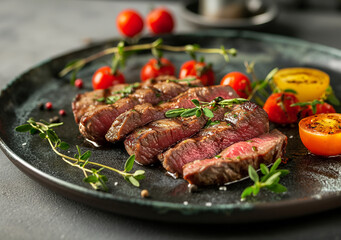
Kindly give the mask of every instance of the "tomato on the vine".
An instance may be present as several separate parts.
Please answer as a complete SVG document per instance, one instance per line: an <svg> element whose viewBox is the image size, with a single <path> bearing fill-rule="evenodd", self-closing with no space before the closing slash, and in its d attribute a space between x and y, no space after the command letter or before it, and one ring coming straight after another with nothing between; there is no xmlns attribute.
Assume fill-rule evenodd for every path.
<svg viewBox="0 0 341 240"><path fill-rule="evenodd" d="M180 69L179 78L182 79L186 78L190 76L193 76L201 80L201 81L205 86L212 85L214 84L215 80L215 76L211 65L208 65L204 62L193 60L191 60L186 62L182 65Z"/></svg>
<svg viewBox="0 0 341 240"><path fill-rule="evenodd" d="M273 123L286 124L295 123L298 119L298 115L300 108L299 106L295 106L291 107L291 105L298 102L298 100L293 93L283 92L281 93L273 93L266 101L263 108L267 113L270 121L275 122Z"/></svg>
<svg viewBox="0 0 341 240"><path fill-rule="evenodd" d="M131 9L127 9L119 13L116 20L119 31L125 36L129 37L133 37L139 34L143 29L143 24L144 26L143 20L139 13L134 10Z"/></svg>
<svg viewBox="0 0 341 240"><path fill-rule="evenodd" d="M299 123L299 133L303 144L313 153L317 155L327 156L331 156L341 154L341 114L335 113L327 113L325 114L318 114L302 119Z"/></svg>
<svg viewBox="0 0 341 240"><path fill-rule="evenodd" d="M315 114L328 113L334 113L336 112L333 106L327 103L322 103L324 104L317 104L316 106L316 110ZM300 114L300 117L303 118L314 115L311 104L302 109L302 110Z"/></svg>
<svg viewBox="0 0 341 240"><path fill-rule="evenodd" d="M164 75L169 75L174 76L175 74L175 66L169 60L165 58L161 58L159 63L158 59L152 58L154 59L151 59L145 64L141 70L140 75L141 81L145 81L149 79Z"/></svg>
<svg viewBox="0 0 341 240"><path fill-rule="evenodd" d="M114 85L123 83L125 82L125 78L123 74L119 71L117 70L114 75L112 71L112 70L109 66L105 66L100 68L93 74L92 81L93 89L105 89L109 87Z"/></svg>
<svg viewBox="0 0 341 240"><path fill-rule="evenodd" d="M171 13L168 9L160 7L161 8L156 8L151 11L147 16L146 21L147 21L147 25L150 31L155 34L159 34L168 33L172 32L172 31L174 27L174 21L173 17Z"/></svg>
<svg viewBox="0 0 341 240"><path fill-rule="evenodd" d="M248 77L244 74L240 72L230 72L223 77L220 84L223 85L228 85L232 87L237 93L241 98L248 98L252 91L252 88L251 83Z"/></svg>

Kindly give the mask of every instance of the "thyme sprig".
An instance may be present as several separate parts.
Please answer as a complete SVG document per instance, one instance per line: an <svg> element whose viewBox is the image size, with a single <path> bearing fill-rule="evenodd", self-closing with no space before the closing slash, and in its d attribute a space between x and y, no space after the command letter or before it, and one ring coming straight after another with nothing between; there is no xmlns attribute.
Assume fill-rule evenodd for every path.
<svg viewBox="0 0 341 240"><path fill-rule="evenodd" d="M107 97L103 97L95 99L96 101L100 102L104 102L107 104L112 104L119 100L120 99L127 97L130 94L137 88L140 86L140 83L134 83L125 87L121 90L116 91L112 92L112 95Z"/></svg>
<svg viewBox="0 0 341 240"><path fill-rule="evenodd" d="M270 169L264 164L260 164L260 170L263 175L260 179L255 169L250 165L249 165L248 169L249 177L254 181L254 185L248 187L243 191L241 195L241 199L244 200L249 196L254 195L252 196L256 196L262 188L266 188L271 191L277 193L282 193L287 191L286 187L279 183L280 179L280 177L287 175L289 172L289 170L283 169L277 169L281 162L281 158L278 158L275 162Z"/></svg>
<svg viewBox="0 0 341 240"><path fill-rule="evenodd" d="M60 78L72 71L78 71L84 66L88 63L107 55L113 54L117 56L116 58L117 62L119 58L117 54L120 56L123 56L123 52L126 53L145 50L153 50L153 52L159 51L164 50L162 51L179 52L185 52L189 54L193 57L197 53L219 54L223 56L226 62L228 62L231 56L236 56L237 50L233 48L227 49L223 46L219 48L200 48L200 46L196 44L191 45L191 44L183 46L174 46L162 44L162 39L158 39L151 43L133 45L129 46L124 46L123 47L121 43L118 47L113 47L105 49L99 52L89 56L72 62L66 65L66 66L59 74ZM122 61L122 57L120 58Z"/></svg>
<svg viewBox="0 0 341 240"><path fill-rule="evenodd" d="M249 101L243 98L224 99L220 97L217 98L210 102L205 102L194 99L191 100L195 107L193 108L187 108L189 109L181 108L173 109L166 112L165 114L167 118L182 117L189 117L194 116L199 117L203 114L210 119L214 117L214 115L211 109L209 108L214 108L218 105L224 107L230 107L234 104L239 104L247 101ZM218 123L215 120L212 124L213 125Z"/></svg>
<svg viewBox="0 0 341 240"><path fill-rule="evenodd" d="M30 134L34 134L38 133L42 140L47 140L51 147L54 152L65 162L74 167L81 169L85 177L84 177L83 181L90 184L93 188L97 190L108 191L108 187L106 186L106 182L108 181L107 177L100 172L104 169L113 171L122 176L126 180L134 186L139 187L140 185L139 180L145 179L145 170L138 170L132 173L130 171L132 170L135 158L134 154L128 158L125 164L123 171L98 163L90 161L89 160L91 156L91 151L87 151L82 153L79 147L80 146L76 146L77 150L77 154L75 154L73 158L59 151L62 150L69 150L69 144L61 140L56 133L53 128L60 126L64 123L54 123L50 124L42 120L39 122L35 121L32 117L26 123L15 128L16 131L21 132L29 132ZM99 169L87 168L88 164L89 165L100 167Z"/></svg>

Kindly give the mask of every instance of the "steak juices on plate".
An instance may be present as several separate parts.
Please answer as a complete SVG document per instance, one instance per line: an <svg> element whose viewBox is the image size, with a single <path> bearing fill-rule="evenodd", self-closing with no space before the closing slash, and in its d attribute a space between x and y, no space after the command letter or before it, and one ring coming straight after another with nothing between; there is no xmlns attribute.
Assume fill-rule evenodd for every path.
<svg viewBox="0 0 341 240"><path fill-rule="evenodd" d="M269 124L266 112L256 104L249 102L227 106L209 107L215 116L211 119L204 115L188 117L166 118L165 113L169 110L179 108L193 108L192 98L202 102L210 102L219 97L225 99L238 98L236 93L230 86L216 86L202 87L200 80L186 81L177 80L173 78L163 77L130 87L130 93L120 94L128 85L119 85L108 90L98 90L77 96L73 103L73 108L76 122L80 120L79 128L83 136L90 140L100 143L104 141L115 142L125 139L124 143L127 151L130 155L135 154L135 160L141 164L147 165L161 162L166 170L179 176L184 175L185 180L197 185L221 184L244 177L247 170L248 164L258 168L260 163L270 164L284 154L287 138L277 130L269 134ZM113 104L105 105L94 100L97 95L101 98L113 97L117 96L117 100ZM253 149L258 148L258 152L250 152L248 140L254 141ZM207 124L209 120L216 123L213 125ZM237 156L230 152L239 152ZM214 157L219 154L220 158Z"/></svg>

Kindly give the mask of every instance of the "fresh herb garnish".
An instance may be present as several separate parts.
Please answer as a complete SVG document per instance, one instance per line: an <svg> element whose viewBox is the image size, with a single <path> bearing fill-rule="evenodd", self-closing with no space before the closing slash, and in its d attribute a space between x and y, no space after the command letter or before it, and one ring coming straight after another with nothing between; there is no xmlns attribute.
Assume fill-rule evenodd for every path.
<svg viewBox="0 0 341 240"><path fill-rule="evenodd" d="M275 75L278 70L278 68L274 68L274 69L270 71L267 75L264 80L253 79L252 87L253 89L251 93L248 98L248 100L250 100L254 98L255 101L262 106L264 105L264 103L257 95L256 97L256 93L258 93L262 96L266 98L270 97L269 96L269 93L264 89L268 86L270 86L271 90L274 91L275 91L275 87L272 81L273 76ZM254 70L253 69L253 64L251 68L249 64L247 68L248 69L254 78L255 78Z"/></svg>
<svg viewBox="0 0 341 240"><path fill-rule="evenodd" d="M196 115L196 117L200 117L203 113L206 117L211 118L215 117L213 113L210 109L210 107L214 108L218 105L224 107L230 107L234 104L239 104L248 101L247 99L241 98L227 99L223 99L219 97L210 102L205 102L199 101L196 99L192 99L191 101L195 106L196 107L187 109L183 108L173 109L166 112L165 114L167 118L180 117L178 116L184 117L188 117Z"/></svg>
<svg viewBox="0 0 341 240"><path fill-rule="evenodd" d="M121 90L117 91L115 91L112 93L113 95L107 97L103 97L95 99L96 101L100 102L104 102L107 104L112 104L119 100L120 99L127 97L130 94L137 88L140 86L140 83L133 83L135 84L131 84L125 87Z"/></svg>
<svg viewBox="0 0 341 240"><path fill-rule="evenodd" d="M64 123L54 123L50 124L45 121L36 122L32 117L26 123L15 128L16 131L21 132L29 132L30 134L34 134L39 133L39 135L43 140L47 140L50 145L52 149L57 155L61 157L63 161L69 164L82 170L85 177L82 181L89 183L93 188L97 190L108 191L106 184L108 180L106 176L99 173L104 169L110 170L115 172L121 175L126 180L134 186L139 187L139 180L145 179L144 170L138 170L133 173L130 173L134 164L135 156L133 155L129 157L125 164L124 170L122 171L109 166L104 165L99 163L89 161L92 152L88 151L82 153L79 147L76 146L77 150L77 154L73 157L68 156L60 152L59 150L69 150L69 144L61 140L56 133L53 128L60 126ZM89 165L100 167L100 169L88 168L85 167Z"/></svg>
<svg viewBox="0 0 341 240"><path fill-rule="evenodd" d="M289 172L289 170L281 169L277 169L279 165L281 162L281 158L278 158L270 169L264 164L260 164L260 170L263 175L260 179L255 169L250 165L249 165L248 169L249 177L254 181L254 185L246 188L241 195L241 199L244 200L249 196L254 195L252 196L256 196L259 192L261 188L266 188L271 191L277 193L282 193L287 191L287 188L279 183L280 179L280 177L287 175Z"/></svg>
<svg viewBox="0 0 341 240"><path fill-rule="evenodd" d="M290 105L290 107L298 106L302 107L307 106L311 106L312 112L314 115L317 111L317 104L321 104L325 103L321 100L319 100L315 99L315 100L308 102L301 102L295 103Z"/></svg>

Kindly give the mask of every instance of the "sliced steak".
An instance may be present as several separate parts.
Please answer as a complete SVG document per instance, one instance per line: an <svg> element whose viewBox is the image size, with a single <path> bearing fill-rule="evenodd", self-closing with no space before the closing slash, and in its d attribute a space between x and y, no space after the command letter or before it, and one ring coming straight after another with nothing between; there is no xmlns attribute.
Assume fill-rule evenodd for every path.
<svg viewBox="0 0 341 240"><path fill-rule="evenodd" d="M247 102L242 104L233 106L233 110L224 115L224 121L210 127L203 129L196 135L193 138L187 139L179 143L174 147L159 155L159 158L163 163L164 168L168 171L175 174L182 174L182 167L186 164L195 160L199 160L213 157L229 146L237 142L246 140L260 135L269 131L269 123L267 114L262 108L255 104L250 102Z"/></svg>
<svg viewBox="0 0 341 240"><path fill-rule="evenodd" d="M218 97L221 97L225 99L237 98L238 96L234 90L229 86L212 86L210 87L200 87L188 89L187 91L174 98L168 102L155 106L149 103L144 104L135 106L134 108L124 113L117 117L108 131L106 135L107 141L114 142L123 139L124 137L135 129L145 125L153 121L159 120L165 118L165 112L171 109L178 108L188 108L193 107L192 99L196 99L200 101L209 102L213 100Z"/></svg>
<svg viewBox="0 0 341 240"><path fill-rule="evenodd" d="M81 119L79 126L80 131L83 136L88 139L95 142L100 143L105 141L105 135L112 124L119 115L139 104L147 103L156 104L161 101L165 101L170 99L176 96L185 91L192 86L188 84L184 83L179 83L171 81L166 81L164 82L160 82L153 85L145 86L136 90L136 91L124 98L118 100L114 103L109 105L98 106L93 110L86 113ZM196 85L202 85L200 80L195 80L190 83Z"/></svg>
<svg viewBox="0 0 341 240"><path fill-rule="evenodd" d="M236 143L227 148L219 154L219 156L213 158L202 160L197 160L184 165L183 170L183 176L189 183L197 185L211 185L216 184L220 185L225 183L234 181L242 178L248 176L248 166L250 165L257 169L258 169L261 163L268 165L274 162L275 160L284 155L287 142L287 137L278 130L274 130L270 133L264 134L256 138L246 141Z"/></svg>
<svg viewBox="0 0 341 240"><path fill-rule="evenodd" d="M202 114L200 117L194 117L183 118L181 117L169 119L164 119L152 122L144 127L136 129L133 133L129 135L124 142L127 152L131 155L135 154L135 160L143 165L147 165L158 162L157 155L176 143L197 133L204 127L207 121L207 117ZM214 116L213 121L218 120L223 118L225 113L230 110L227 108L219 108L214 111Z"/></svg>
<svg viewBox="0 0 341 240"><path fill-rule="evenodd" d="M94 109L98 105L106 105L106 99L113 99L116 97L122 97L124 93L121 91L133 84L120 84L113 86L106 89L101 89L83 93L76 96L72 103L72 108L74 116L76 123L79 123L80 119L85 113ZM159 82L163 82L169 80L176 80L175 76L170 76L160 76L155 79L150 79L140 84L135 84L134 88L131 88L132 92L141 87L153 85Z"/></svg>
<svg viewBox="0 0 341 240"><path fill-rule="evenodd" d="M72 103L72 108L74 116L76 123L80 123L79 122L81 118L86 112L91 111L95 107L98 105L106 105L105 101L97 101L97 99L104 99L110 96L119 96L120 94L121 93L117 93L130 84L119 84L114 86L107 89L101 89L83 93L76 96Z"/></svg>

